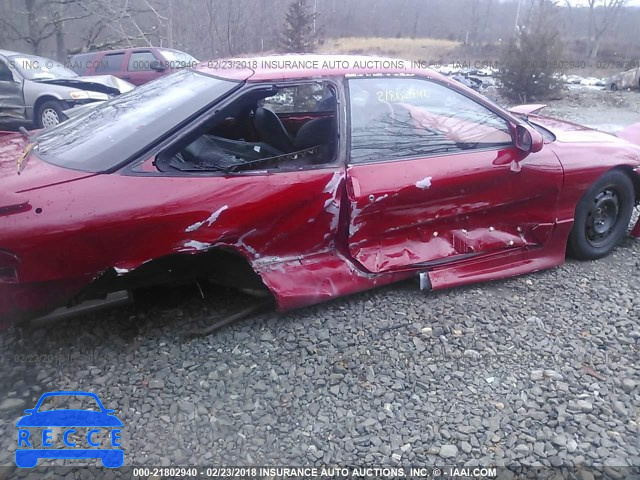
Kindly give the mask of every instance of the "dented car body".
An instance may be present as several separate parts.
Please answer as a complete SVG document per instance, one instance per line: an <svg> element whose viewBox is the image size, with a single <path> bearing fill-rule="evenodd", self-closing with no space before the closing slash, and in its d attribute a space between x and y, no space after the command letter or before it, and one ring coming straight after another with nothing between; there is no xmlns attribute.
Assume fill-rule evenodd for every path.
<svg viewBox="0 0 640 480"><path fill-rule="evenodd" d="M207 278L232 287L268 290L282 311L418 276L424 289L438 289L532 272L563 264L580 203L602 177L615 170L632 184L632 196L608 186L598 198L600 213L576 230L595 244L607 236L616 223L602 211L627 212L640 199L640 136L632 129L624 139L536 114L541 105L506 111L467 88L432 71L396 69L358 57L268 57L269 68L213 70L204 66L159 79L32 138L6 133L0 141L0 318L6 323L32 318L58 307L137 287ZM342 68L322 65L339 60ZM632 232L640 238L640 224Z"/></svg>

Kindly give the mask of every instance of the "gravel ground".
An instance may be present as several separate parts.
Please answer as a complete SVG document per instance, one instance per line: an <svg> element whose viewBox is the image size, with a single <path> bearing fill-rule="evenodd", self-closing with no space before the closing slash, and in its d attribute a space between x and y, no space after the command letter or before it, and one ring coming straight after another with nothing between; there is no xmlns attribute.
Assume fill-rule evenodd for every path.
<svg viewBox="0 0 640 480"><path fill-rule="evenodd" d="M499 282L425 294L411 281L281 315L266 313L228 327L208 337L188 340L182 336L187 330L207 325L207 317L238 311L249 299L233 291L206 289L204 300L195 286L152 294L132 305L28 331L11 330L0 335L0 465L12 466L16 441L15 423L25 408L31 408L42 392L67 389L95 391L125 424L122 434L126 465L443 465L535 465L640 466L640 295L640 242L629 238L609 257L593 263L571 261L557 269ZM580 120L572 99L552 104L553 115ZM630 123L622 105L610 122ZM580 105L593 107L603 93L590 96Z"/></svg>
<svg viewBox="0 0 640 480"><path fill-rule="evenodd" d="M563 99L546 102L550 106L543 110L540 114L557 117L582 124L608 132L615 133L632 124L640 122L640 94L637 90L633 91L625 91L611 92L603 90L583 88L563 91Z"/></svg>
<svg viewBox="0 0 640 480"><path fill-rule="evenodd" d="M420 292L412 281L282 315L266 314L228 327L206 338L183 340L185 330L201 326L206 316L236 310L246 304L246 296L228 291L206 291L204 300L194 288L129 306L27 332L10 331L0 336L2 367L0 377L0 465L12 465L15 446L15 423L24 408L32 408L42 391L69 389L96 391L107 408L114 408L125 426L122 433L126 465L181 465L462 464L639 466L640 346L640 242L629 238L609 257L593 263L569 262L561 268L499 282L426 294ZM53 358L30 362L29 353Z"/></svg>

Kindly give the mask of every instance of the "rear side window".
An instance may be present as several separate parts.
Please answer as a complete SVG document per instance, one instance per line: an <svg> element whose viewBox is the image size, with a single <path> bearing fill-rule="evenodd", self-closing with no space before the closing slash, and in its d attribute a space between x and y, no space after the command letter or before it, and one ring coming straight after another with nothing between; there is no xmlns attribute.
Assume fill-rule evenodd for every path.
<svg viewBox="0 0 640 480"><path fill-rule="evenodd" d="M121 69L124 57L124 53L118 53L116 54L109 54L105 55L96 67L96 73L101 73L105 74L119 72Z"/></svg>
<svg viewBox="0 0 640 480"><path fill-rule="evenodd" d="M66 66L78 74L83 75L87 69L97 66L95 59L97 57L97 53L86 53L72 56Z"/></svg>
<svg viewBox="0 0 640 480"><path fill-rule="evenodd" d="M128 71L150 71L151 69L150 64L155 61L158 61L154 55L151 51L145 51L141 52L133 52L130 57L128 67Z"/></svg>

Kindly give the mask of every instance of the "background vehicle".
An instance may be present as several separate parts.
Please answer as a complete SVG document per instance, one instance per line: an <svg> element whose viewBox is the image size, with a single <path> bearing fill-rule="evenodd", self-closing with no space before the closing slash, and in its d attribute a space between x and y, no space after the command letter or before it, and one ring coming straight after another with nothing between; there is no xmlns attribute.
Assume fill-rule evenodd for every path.
<svg viewBox="0 0 640 480"><path fill-rule="evenodd" d="M440 289L552 268L565 262L567 246L578 259L596 259L610 253L626 234L634 205L640 200L640 138L629 137L635 144L602 132L535 114L541 106L522 106L507 112L467 87L434 72L377 66L368 57L294 56L259 58L260 69L185 69L105 103L55 129L32 138L9 134L0 145L0 318L19 319L74 302L140 287L208 279L231 287L268 290L282 311L418 276L424 289ZM289 67L315 61L335 61L350 68ZM640 237L640 222L632 234Z"/></svg>
<svg viewBox="0 0 640 480"><path fill-rule="evenodd" d="M134 85L110 75L88 78L79 76L61 64L52 60L35 56L0 50L0 122L12 125L21 124L38 128L49 128L55 126L66 119L63 111L77 105L106 100L133 89Z"/></svg>
<svg viewBox="0 0 640 480"><path fill-rule="evenodd" d="M618 90L631 89L640 90L640 67L636 68L632 68L625 71L617 74L611 77L607 83L609 90L614 91Z"/></svg>
<svg viewBox="0 0 640 480"><path fill-rule="evenodd" d="M151 47L149 48L133 48L118 50L101 51L74 55L69 60L69 67L81 75L88 76L109 74L130 82L137 86L169 74L181 68L194 67L199 62L195 58L188 54L177 50Z"/></svg>

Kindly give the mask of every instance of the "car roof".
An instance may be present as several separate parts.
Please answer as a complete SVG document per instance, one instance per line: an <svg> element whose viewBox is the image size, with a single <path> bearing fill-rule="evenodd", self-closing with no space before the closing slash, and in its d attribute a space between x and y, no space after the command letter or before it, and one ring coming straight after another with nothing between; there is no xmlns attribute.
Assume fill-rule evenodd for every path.
<svg viewBox="0 0 640 480"><path fill-rule="evenodd" d="M186 53L179 50L170 48L151 46L144 47L131 47L120 49L98 50L99 51L84 52L73 55L72 57L76 56L87 55L94 55L102 53L108 54L132 52L141 51L149 51L153 49L167 51L173 51L182 53Z"/></svg>
<svg viewBox="0 0 640 480"><path fill-rule="evenodd" d="M308 78L352 75L356 76L375 75L422 75L447 81L446 77L434 71L415 64L411 60L384 57L355 55L311 54L285 54L283 55L274 55L213 60L209 62L201 62L195 69L204 73L224 78L238 79L241 71L254 71L249 75L245 75L249 81L277 81Z"/></svg>

